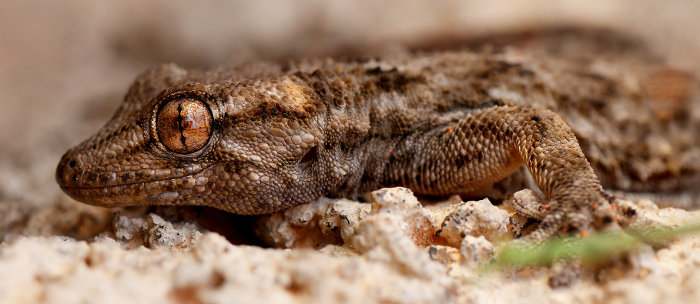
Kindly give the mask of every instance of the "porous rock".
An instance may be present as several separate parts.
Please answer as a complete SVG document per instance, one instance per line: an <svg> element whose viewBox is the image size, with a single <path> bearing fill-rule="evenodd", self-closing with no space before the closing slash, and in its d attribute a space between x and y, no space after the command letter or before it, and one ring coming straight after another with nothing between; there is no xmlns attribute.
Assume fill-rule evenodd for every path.
<svg viewBox="0 0 700 304"><path fill-rule="evenodd" d="M483 236L489 240L497 240L502 239L508 236L508 226L510 218L507 212L497 207L492 205L488 199L484 199L479 201L474 201L464 202L458 205L453 212L446 217L441 226L438 235L446 240L449 245L459 248L463 238L469 235L474 236Z"/></svg>
<svg viewBox="0 0 700 304"><path fill-rule="evenodd" d="M474 237L476 236L468 235L462 240L459 250L463 257L464 263L468 265L476 265L489 261L494 255L495 249L492 243L487 240L482 236Z"/></svg>
<svg viewBox="0 0 700 304"><path fill-rule="evenodd" d="M503 235L507 217L503 216L504 211L483 201L462 203L455 199L425 207L411 200L411 193L400 189L386 189L366 204L347 200L325 199L271 216L267 221L288 227L293 233L282 234L285 230L266 230L286 236L293 248L266 249L255 246L233 245L219 234L209 232L185 220L145 210L117 213L112 219L112 229L89 241L81 241L71 237L43 236L17 236L0 244L0 303L125 303L229 303L233 301L243 303L269 302L274 303L451 303L538 302L548 303L609 301L618 302L698 302L695 291L700 282L698 273L700 237L690 237L677 240L662 248L645 247L629 257L630 266L619 277L603 282L583 278L571 286L553 290L547 281L548 271L535 271L527 275L504 272L482 272L477 266L488 262L493 256L494 243L485 236ZM644 226L664 225L673 227L691 222L698 213L674 209L659 209L647 201L630 200L619 205L634 211L633 222ZM452 237L435 237L436 223L441 223L453 230ZM315 249L295 247L306 242L321 244L319 240L333 240ZM468 225L457 225L456 217L474 222Z"/></svg>
<svg viewBox="0 0 700 304"><path fill-rule="evenodd" d="M361 220L369 214L371 206L370 205L344 199L331 199L323 198L314 202L297 206L286 211L262 217L258 222L258 233L266 242L275 247L288 248L321 248L330 244L341 244L349 239L353 235Z"/></svg>
<svg viewBox="0 0 700 304"><path fill-rule="evenodd" d="M156 213L149 213L145 215L135 214L129 215L122 213L115 215L113 223L113 232L115 238L128 244L132 247L140 245L148 247L188 247L200 237L202 233L202 229L195 224L187 222L181 222L173 223L164 219Z"/></svg>
<svg viewBox="0 0 700 304"><path fill-rule="evenodd" d="M331 199L323 198L309 204L300 205L285 211L262 218L257 233L275 247L292 248L320 248L329 244L339 244L348 243L351 238L357 231L361 222L371 216L379 214L393 214L400 218L406 224L405 231L416 244L425 246L433 242L436 229L430 210L424 208L409 189L397 187L378 190L369 194L369 204L361 203L344 199Z"/></svg>

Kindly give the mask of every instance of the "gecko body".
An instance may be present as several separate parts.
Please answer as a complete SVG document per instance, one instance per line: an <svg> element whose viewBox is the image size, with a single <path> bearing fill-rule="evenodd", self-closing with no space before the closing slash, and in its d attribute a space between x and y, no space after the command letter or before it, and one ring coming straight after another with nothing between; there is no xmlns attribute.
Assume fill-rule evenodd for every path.
<svg viewBox="0 0 700 304"><path fill-rule="evenodd" d="M305 61L281 65L262 63L208 71L189 71L172 64L156 67L139 76L129 90L120 109L96 135L64 154L55 176L63 190L79 201L107 207L130 205L205 205L240 214L267 214L327 196L352 196L383 187L404 186L421 195L483 195L504 179L526 169L550 205L535 235L597 228L614 221L609 208L610 197L602 190L601 179L606 187L625 190L676 191L697 180L698 166L692 159L697 139L668 143L674 152L689 154L690 159L675 163L675 172L662 165L647 171L634 167L635 161L667 161L651 147L638 148L644 158L623 159L644 136L661 136L673 129L691 130L698 124L694 117L669 121L668 116L678 115L694 101L692 78L673 74L690 85L659 97L644 87L644 82L664 65L636 45L593 54L600 42L593 37L578 50L549 48L569 38L548 36L496 50L470 49L398 54L386 59ZM645 103L654 98L683 99L676 108L665 109L664 115ZM636 105L647 120L640 123L635 116L618 125L620 106ZM645 126L647 135L640 135L637 126ZM615 142L615 135L626 141Z"/></svg>

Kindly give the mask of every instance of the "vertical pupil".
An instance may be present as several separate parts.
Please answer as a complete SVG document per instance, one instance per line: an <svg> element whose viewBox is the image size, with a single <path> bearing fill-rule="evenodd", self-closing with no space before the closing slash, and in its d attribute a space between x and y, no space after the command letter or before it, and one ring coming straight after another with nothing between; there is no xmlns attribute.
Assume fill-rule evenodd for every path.
<svg viewBox="0 0 700 304"><path fill-rule="evenodd" d="M177 121L178 125L177 126L180 133L180 141L185 150L187 145L185 135L183 131L182 122L182 112L183 108L182 106L182 102L178 102L177 106L178 114Z"/></svg>

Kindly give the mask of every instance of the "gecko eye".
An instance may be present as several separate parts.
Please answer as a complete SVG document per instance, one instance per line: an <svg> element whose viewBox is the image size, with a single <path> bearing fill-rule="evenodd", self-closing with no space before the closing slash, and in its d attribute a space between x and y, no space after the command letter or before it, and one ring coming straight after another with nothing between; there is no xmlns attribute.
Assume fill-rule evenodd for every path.
<svg viewBox="0 0 700 304"><path fill-rule="evenodd" d="M158 136L162 144L170 151L181 154L186 154L196 152L205 146L211 136L212 126L212 116L207 105L200 101L192 99L177 99L169 102L163 106L157 114L156 125Z"/></svg>

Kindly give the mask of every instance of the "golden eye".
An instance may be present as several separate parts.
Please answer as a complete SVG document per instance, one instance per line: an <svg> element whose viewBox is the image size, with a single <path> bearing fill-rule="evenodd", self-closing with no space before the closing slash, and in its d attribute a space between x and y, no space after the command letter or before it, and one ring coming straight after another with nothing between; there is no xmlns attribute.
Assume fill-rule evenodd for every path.
<svg viewBox="0 0 700 304"><path fill-rule="evenodd" d="M159 138L161 142L166 148L175 153L186 154L196 152L205 146L211 136L212 126L212 116L206 104L200 101L192 99L180 99L171 101L161 108L157 115L156 126Z"/></svg>

